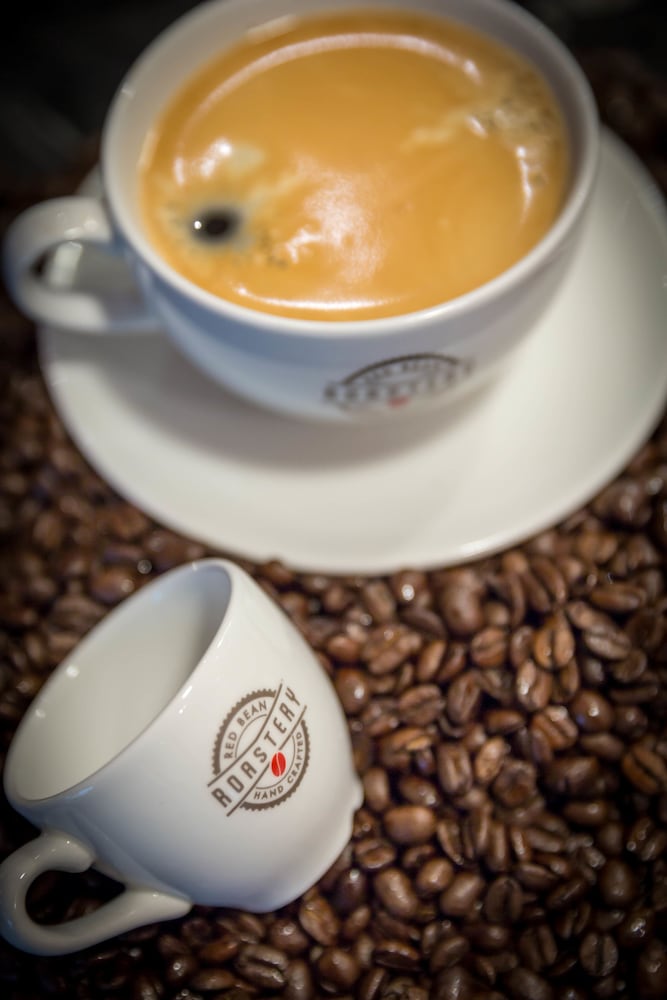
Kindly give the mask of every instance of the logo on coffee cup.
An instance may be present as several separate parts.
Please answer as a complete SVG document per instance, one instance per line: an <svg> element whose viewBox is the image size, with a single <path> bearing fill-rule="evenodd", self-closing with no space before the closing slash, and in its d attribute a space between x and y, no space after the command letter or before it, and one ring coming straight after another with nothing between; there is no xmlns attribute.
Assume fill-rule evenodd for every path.
<svg viewBox="0 0 667 1000"><path fill-rule="evenodd" d="M331 383L325 388L325 399L346 411L379 408L396 408L406 405L416 398L425 398L435 396L445 391L468 375L472 369L472 361L435 354L422 353L398 357L365 367L337 382Z"/></svg>
<svg viewBox="0 0 667 1000"><path fill-rule="evenodd" d="M264 689L251 692L238 702L226 716L216 736L212 762L214 777L208 784L212 795L230 816L236 809L261 810L275 807L295 792L305 773L309 760L309 735L305 720L306 708L290 687L282 683L276 690Z"/></svg>

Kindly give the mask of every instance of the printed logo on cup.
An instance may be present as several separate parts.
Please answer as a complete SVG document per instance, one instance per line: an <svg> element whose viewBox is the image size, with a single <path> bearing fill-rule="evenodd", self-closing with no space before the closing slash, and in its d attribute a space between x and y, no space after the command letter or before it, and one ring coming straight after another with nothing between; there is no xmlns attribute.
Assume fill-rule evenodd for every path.
<svg viewBox="0 0 667 1000"><path fill-rule="evenodd" d="M368 366L353 373L342 380L329 384L325 390L325 399L342 409L348 411L385 407L392 408L400 407L419 397L424 398L436 396L464 378L472 371L473 366L471 361L435 354L423 353L398 357Z"/></svg>
<svg viewBox="0 0 667 1000"><path fill-rule="evenodd" d="M278 688L253 691L237 702L222 723L216 738L213 753L213 778L208 785L213 796L230 816L236 809L261 810L273 808L283 802L296 791L307 769L309 761L309 736L305 718L307 709L291 688L281 683Z"/></svg>

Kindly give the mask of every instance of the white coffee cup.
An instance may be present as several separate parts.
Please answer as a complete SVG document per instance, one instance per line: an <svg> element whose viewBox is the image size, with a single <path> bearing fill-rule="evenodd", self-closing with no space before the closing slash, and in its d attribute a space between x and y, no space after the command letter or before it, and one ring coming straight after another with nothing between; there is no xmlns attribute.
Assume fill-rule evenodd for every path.
<svg viewBox="0 0 667 1000"><path fill-rule="evenodd" d="M284 318L246 309L202 290L173 270L155 251L139 221L137 164L146 133L169 99L200 66L253 27L286 14L301 14L324 9L321 0L217 0L199 5L163 33L139 59L118 90L104 127L101 164L105 201L83 197L61 198L29 209L9 231L4 253L7 285L19 306L36 321L92 334L160 328L188 360L213 379L256 404L303 418L355 423L378 418L389 419L456 400L499 372L551 301L572 258L596 174L599 138L596 106L585 78L567 49L542 24L510 0L363 0L358 7L399 6L455 18L511 46L538 67L558 98L567 125L572 165L567 196L557 220L534 248L514 266L476 290L432 308L391 318L353 321L317 321ZM130 300L110 289L107 296L52 288L35 271L36 262L64 241L78 241L125 254L142 295ZM355 0L327 0L326 8L354 8Z"/></svg>
<svg viewBox="0 0 667 1000"><path fill-rule="evenodd" d="M41 955L73 952L139 925L183 915L196 903L264 912L289 903L316 882L336 859L350 838L353 813L363 800L361 786L354 769L346 720L331 681L296 628L251 578L236 565L214 558L181 566L150 583L111 612L58 667L29 707L9 748L4 775L5 790L11 804L43 833L16 851L0 865L0 933L17 947ZM124 891L92 913L53 926L37 924L26 911L26 893L37 876L46 870L82 871L92 866L124 884Z"/></svg>

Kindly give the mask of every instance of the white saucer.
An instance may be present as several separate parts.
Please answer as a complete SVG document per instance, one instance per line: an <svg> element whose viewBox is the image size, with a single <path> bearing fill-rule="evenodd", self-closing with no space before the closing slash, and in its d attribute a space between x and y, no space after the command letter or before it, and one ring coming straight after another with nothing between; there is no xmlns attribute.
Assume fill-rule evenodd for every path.
<svg viewBox="0 0 667 1000"><path fill-rule="evenodd" d="M329 428L283 419L239 401L193 370L160 336L87 337L51 329L40 330L41 364L54 404L76 443L93 466L121 494L167 526L229 554L258 561L275 557L303 571L379 574L410 566L428 568L458 563L508 547L553 524L581 506L618 473L657 424L667 395L667 219L662 199L638 161L616 138L604 133L599 181L585 238L561 294L520 351L510 371L456 413L402 426L400 430ZM55 263L58 281L103 285L127 278L91 252L70 244Z"/></svg>

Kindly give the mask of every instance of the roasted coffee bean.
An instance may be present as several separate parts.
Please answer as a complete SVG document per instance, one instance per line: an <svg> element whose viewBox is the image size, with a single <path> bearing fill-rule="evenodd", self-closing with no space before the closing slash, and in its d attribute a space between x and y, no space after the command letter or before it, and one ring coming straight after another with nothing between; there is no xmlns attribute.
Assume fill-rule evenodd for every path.
<svg viewBox="0 0 667 1000"><path fill-rule="evenodd" d="M486 714L485 719L487 731L491 734L509 735L521 729L525 724L525 718L520 712L506 709L491 709Z"/></svg>
<svg viewBox="0 0 667 1000"><path fill-rule="evenodd" d="M291 960L285 972L285 986L282 995L286 1000L313 1000L316 996L312 973L307 963L303 960Z"/></svg>
<svg viewBox="0 0 667 1000"><path fill-rule="evenodd" d="M368 837L355 843L355 854L358 865L365 871L370 872L377 871L392 864L396 857L396 848L385 839L377 837Z"/></svg>
<svg viewBox="0 0 667 1000"><path fill-rule="evenodd" d="M497 776L504 760L510 752L510 746L502 737L498 736L486 740L476 755L473 764L474 779L483 786L489 785Z"/></svg>
<svg viewBox="0 0 667 1000"><path fill-rule="evenodd" d="M559 937L566 941L574 940L579 941L582 935L593 922L593 913L591 905L586 901L582 901L562 911L556 913L553 918L553 927Z"/></svg>
<svg viewBox="0 0 667 1000"><path fill-rule="evenodd" d="M506 659L508 648L508 637L505 629L497 626L487 626L476 633L470 642L470 655L474 664L482 669L502 667Z"/></svg>
<svg viewBox="0 0 667 1000"><path fill-rule="evenodd" d="M524 896L521 886L517 880L509 876L500 876L491 882L487 890L484 902L484 914L491 922L504 924L509 923L515 923L520 917L523 907Z"/></svg>
<svg viewBox="0 0 667 1000"><path fill-rule="evenodd" d="M533 765L525 761L509 759L504 760L499 773L492 785L493 795L505 806L512 808L522 805L534 795L536 786L536 772Z"/></svg>
<svg viewBox="0 0 667 1000"><path fill-rule="evenodd" d="M628 831L625 845L628 852L638 857L644 862L653 862L665 851L665 831L657 828L649 816L642 816L634 822Z"/></svg>
<svg viewBox="0 0 667 1000"><path fill-rule="evenodd" d="M617 821L611 821L604 824L595 834L596 843L602 852L608 857L617 857L622 853L625 846L625 832L623 824Z"/></svg>
<svg viewBox="0 0 667 1000"><path fill-rule="evenodd" d="M299 907L299 921L304 931L320 944L327 946L335 944L339 930L340 922L329 902L322 896L313 892L305 896Z"/></svg>
<svg viewBox="0 0 667 1000"><path fill-rule="evenodd" d="M641 482L627 478L620 478L604 489L595 499L593 503L593 510L599 516L615 523L630 527L637 527L644 523L650 515L646 513L646 490Z"/></svg>
<svg viewBox="0 0 667 1000"><path fill-rule="evenodd" d="M534 972L542 972L554 964L558 956L558 945L550 928L546 923L538 923L522 932L518 939L518 950L524 965Z"/></svg>
<svg viewBox="0 0 667 1000"><path fill-rule="evenodd" d="M400 719L403 724L425 727L434 722L440 717L444 706L444 699L440 690L435 684L417 684L409 687L399 698L397 708Z"/></svg>
<svg viewBox="0 0 667 1000"><path fill-rule="evenodd" d="M593 733L580 736L579 742L582 749L588 754L610 762L616 762L620 760L625 750L625 744L616 736L611 733Z"/></svg>
<svg viewBox="0 0 667 1000"><path fill-rule="evenodd" d="M453 817L445 817L438 822L436 828L436 835L439 843L445 855L458 867L463 867L465 860L463 853L463 848L459 821Z"/></svg>
<svg viewBox="0 0 667 1000"><path fill-rule="evenodd" d="M578 664L576 659L572 659L568 664L553 675L554 681L553 680L552 702L559 704L567 704L574 697L581 686L581 676Z"/></svg>
<svg viewBox="0 0 667 1000"><path fill-rule="evenodd" d="M572 717L581 731L591 733L608 732L615 722L614 711L610 703L598 692L587 690L581 690L575 696L568 706Z"/></svg>
<svg viewBox="0 0 667 1000"><path fill-rule="evenodd" d="M571 879L558 885L549 892L545 898L545 903L548 910L563 910L568 908L583 898L589 889L585 879L580 876L576 876Z"/></svg>
<svg viewBox="0 0 667 1000"><path fill-rule="evenodd" d="M655 939L647 944L646 948L640 954L637 965L637 984L642 998L646 997L649 1000L657 1000L667 995L667 948L661 940Z"/></svg>
<svg viewBox="0 0 667 1000"><path fill-rule="evenodd" d="M414 946L405 941L389 939L385 939L376 944L373 953L374 962L385 968L400 970L407 970L418 969L420 962L420 953Z"/></svg>
<svg viewBox="0 0 667 1000"><path fill-rule="evenodd" d="M367 706L371 693L368 677L364 672L350 667L338 668L334 673L334 682L335 688L344 710L349 715L357 715Z"/></svg>
<svg viewBox="0 0 667 1000"><path fill-rule="evenodd" d="M332 896L332 902L337 913L347 915L356 910L365 901L368 881L366 874L357 868L351 867L342 871L336 881Z"/></svg>
<svg viewBox="0 0 667 1000"><path fill-rule="evenodd" d="M432 837L436 828L436 818L434 813L431 809L418 805L406 805L389 808L384 817L385 828L391 840L395 843L401 845L424 843Z"/></svg>
<svg viewBox="0 0 667 1000"><path fill-rule="evenodd" d="M440 908L446 916L464 916L470 913L473 906L483 891L484 883L481 877L471 872L462 872L455 875L451 884L441 895L439 901Z"/></svg>
<svg viewBox="0 0 667 1000"><path fill-rule="evenodd" d="M200 971L188 978L189 984L196 993L214 993L229 989L234 989L239 981L239 978L228 970L222 969L206 969ZM280 976L275 985L280 986L284 981ZM186 994L191 993L188 988Z"/></svg>
<svg viewBox="0 0 667 1000"><path fill-rule="evenodd" d="M136 589L138 582L138 574L130 568L119 566L112 566L96 572L90 582L90 593L93 598L105 605L114 605L129 595Z"/></svg>
<svg viewBox="0 0 667 1000"><path fill-rule="evenodd" d="M467 728L460 742L470 754L475 754L484 746L487 741L487 734L483 726L480 722L476 722Z"/></svg>
<svg viewBox="0 0 667 1000"><path fill-rule="evenodd" d="M471 861L477 858L482 858L486 856L491 834L491 818L490 809L485 802L471 808L469 813L461 821L461 832L462 844L465 857Z"/></svg>
<svg viewBox="0 0 667 1000"><path fill-rule="evenodd" d="M372 842L376 840L380 832L380 822L363 804L356 812L353 817L353 842L355 847L363 841L365 845L369 840ZM341 862L342 854L337 861L336 865Z"/></svg>
<svg viewBox="0 0 667 1000"><path fill-rule="evenodd" d="M474 992L474 981L469 971L462 965L455 965L441 971L437 976L432 994L433 1000L473 1000Z"/></svg>
<svg viewBox="0 0 667 1000"><path fill-rule="evenodd" d="M471 947L467 938L460 934L449 937L442 937L435 945L431 951L429 958L429 968L432 973L436 973L442 970L456 965L464 959Z"/></svg>
<svg viewBox="0 0 667 1000"><path fill-rule="evenodd" d="M550 556L553 550L546 553L533 555L530 560L530 566L533 572L543 585L550 595L553 604L560 605L564 604L568 596L568 589L566 581L556 562Z"/></svg>
<svg viewBox="0 0 667 1000"><path fill-rule="evenodd" d="M422 896L435 896L442 892L450 885L454 877L454 868L450 861L442 857L434 857L425 861L418 871L415 878L415 887L418 894Z"/></svg>
<svg viewBox="0 0 667 1000"><path fill-rule="evenodd" d="M444 685L463 672L467 664L467 648L463 642L450 642L448 646L437 675L438 682Z"/></svg>
<svg viewBox="0 0 667 1000"><path fill-rule="evenodd" d="M492 820L489 824L488 841L484 858L484 862L489 871L495 874L508 871L510 867L510 854L508 832L506 825L502 822Z"/></svg>
<svg viewBox="0 0 667 1000"><path fill-rule="evenodd" d="M597 827L603 825L609 817L610 807L608 800L599 799L588 801L570 801L563 806L563 815L574 824L586 827Z"/></svg>
<svg viewBox="0 0 667 1000"><path fill-rule="evenodd" d="M481 601L481 588L478 581L471 575L466 578L453 581L444 588L440 596L439 607L447 627L451 633L457 636L472 636L484 626L484 618Z"/></svg>
<svg viewBox="0 0 667 1000"><path fill-rule="evenodd" d="M405 726L388 733L380 739L379 748L379 758L382 765L388 769L394 769L407 772L410 768L413 757L421 751L429 749L434 741L434 736L426 730L417 727Z"/></svg>
<svg viewBox="0 0 667 1000"><path fill-rule="evenodd" d="M578 728L567 707L560 705L547 705L545 709L535 714L530 721L531 731L540 733L545 738L552 749L558 751L569 749L576 744L579 734Z"/></svg>
<svg viewBox="0 0 667 1000"><path fill-rule="evenodd" d="M473 971L477 978L490 986L496 985L500 976L517 967L519 963L518 957L512 952L509 951L482 955L474 955L471 960Z"/></svg>
<svg viewBox="0 0 667 1000"><path fill-rule="evenodd" d="M596 586L589 592L589 599L596 607L613 614L624 614L634 612L645 604L646 596L642 589L631 584L620 581L615 581L602 585Z"/></svg>
<svg viewBox="0 0 667 1000"><path fill-rule="evenodd" d="M598 885L601 896L605 903L611 907L625 907L639 895L639 882L632 868L628 864L617 858L613 858L608 861L600 871Z"/></svg>
<svg viewBox="0 0 667 1000"><path fill-rule="evenodd" d="M374 621L378 623L388 623L394 619L396 610L396 601L390 589L384 581L376 580L365 584L361 589L360 595L363 603Z"/></svg>
<svg viewBox="0 0 667 1000"><path fill-rule="evenodd" d="M444 639L440 638L428 642L422 649L418 657L416 671L416 680L420 683L428 683L435 679L438 675L444 658L447 647L447 643ZM418 628L413 619L410 622L414 628ZM437 620L442 628L442 624L438 618Z"/></svg>
<svg viewBox="0 0 667 1000"><path fill-rule="evenodd" d="M644 908L640 908L629 913L623 918L616 930L616 937L619 945L624 949L643 948L653 939L655 923L655 913L651 910Z"/></svg>
<svg viewBox="0 0 667 1000"><path fill-rule="evenodd" d="M667 788L667 766L662 758L656 753L641 743L635 743L621 759L621 767L625 775L634 786L642 792L651 796L659 794Z"/></svg>
<svg viewBox="0 0 667 1000"><path fill-rule="evenodd" d="M606 977L615 969L618 959L618 950L613 937L609 934L589 932L583 939L579 948L579 956L582 966L587 973L594 977Z"/></svg>
<svg viewBox="0 0 667 1000"><path fill-rule="evenodd" d="M647 658L646 653L642 650L636 649L631 651L625 659L616 662L612 665L611 672L614 679L621 684L631 684L640 680L646 671L647 665Z"/></svg>
<svg viewBox="0 0 667 1000"><path fill-rule="evenodd" d="M549 766L546 773L546 780L550 788L561 795L585 795L593 789L600 770L599 763L595 758L587 756L564 756L555 760Z"/></svg>
<svg viewBox="0 0 667 1000"><path fill-rule="evenodd" d="M374 891L386 909L393 915L402 919L411 919L415 914L420 904L409 878L401 869L394 867L386 867L376 874L373 880Z"/></svg>
<svg viewBox="0 0 667 1000"><path fill-rule="evenodd" d="M614 624L610 622L603 625L586 629L583 634L583 641L590 652L604 660L622 660L631 652L632 642L629 636Z"/></svg>
<svg viewBox="0 0 667 1000"><path fill-rule="evenodd" d="M542 627L535 632L532 643L532 654L538 666L548 670L560 669L566 666L574 656L575 650L575 640L569 623L564 614L560 613L548 619Z"/></svg>
<svg viewBox="0 0 667 1000"><path fill-rule="evenodd" d="M431 780L411 774L400 776L398 783L398 790L401 796L410 804L432 810L441 808L442 798L440 791Z"/></svg>
<svg viewBox="0 0 667 1000"><path fill-rule="evenodd" d="M446 714L453 723L458 725L470 723L475 717L479 708L482 693L479 680L476 671L468 670L456 677L449 686L446 701Z"/></svg>
<svg viewBox="0 0 667 1000"><path fill-rule="evenodd" d="M438 773L438 777L443 790L447 795L454 796L465 795L472 787L473 779L472 764L467 750L459 743L443 743L438 747L436 755Z"/></svg>
<svg viewBox="0 0 667 1000"><path fill-rule="evenodd" d="M341 925L341 938L354 942L357 947L362 939L361 936L371 923L372 913L370 905L364 903L360 905L347 916L346 916Z"/></svg>
<svg viewBox="0 0 667 1000"><path fill-rule="evenodd" d="M381 813L390 805L391 799L391 792L387 773L384 769L377 767L370 767L364 773L362 779L364 790L365 801L369 808L377 813Z"/></svg>
<svg viewBox="0 0 667 1000"><path fill-rule="evenodd" d="M403 625L382 626L372 632L361 653L362 659L367 664L370 675L381 676L393 672L409 658L415 655L420 651L422 644L421 637L415 632Z"/></svg>
<svg viewBox="0 0 667 1000"><path fill-rule="evenodd" d="M504 705L508 705L512 704L514 699L513 686L513 679L510 673L503 669L489 668L478 672L478 681L482 694L486 694L489 698L498 703Z"/></svg>
<svg viewBox="0 0 667 1000"><path fill-rule="evenodd" d="M235 969L254 986L264 989L275 990L282 988L285 984L285 973L289 963L288 957L280 950L265 944L248 944L241 948L235 961Z"/></svg>
<svg viewBox="0 0 667 1000"><path fill-rule="evenodd" d="M546 708L550 700L553 688L553 680L551 674L540 668L533 660L526 660L518 669L515 680L515 698L529 712L536 712Z"/></svg>
<svg viewBox="0 0 667 1000"><path fill-rule="evenodd" d="M554 853L559 853L565 850L567 841L566 838L556 833L552 833L537 826L530 826L524 831L527 842L534 851L547 854Z"/></svg>
<svg viewBox="0 0 667 1000"><path fill-rule="evenodd" d="M518 966L509 972L505 978L505 982L511 996L517 1000L553 1000L553 991L547 979L544 978L528 968Z"/></svg>
<svg viewBox="0 0 667 1000"><path fill-rule="evenodd" d="M338 947L329 947L324 949L317 959L315 965L317 977L325 991L333 993L343 993L353 988L361 973L360 965L355 956L348 951Z"/></svg>

